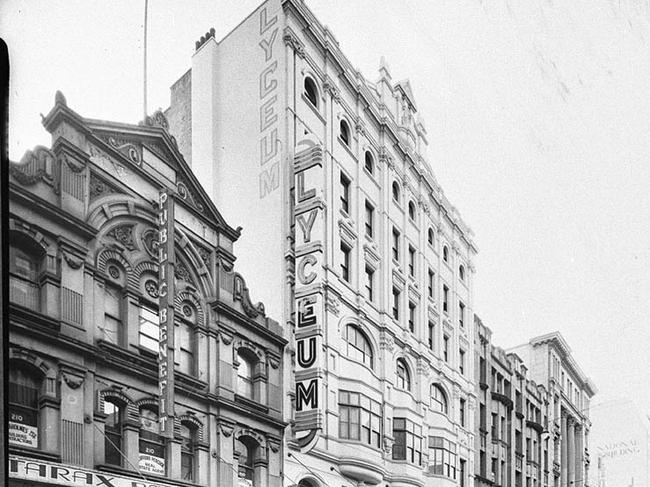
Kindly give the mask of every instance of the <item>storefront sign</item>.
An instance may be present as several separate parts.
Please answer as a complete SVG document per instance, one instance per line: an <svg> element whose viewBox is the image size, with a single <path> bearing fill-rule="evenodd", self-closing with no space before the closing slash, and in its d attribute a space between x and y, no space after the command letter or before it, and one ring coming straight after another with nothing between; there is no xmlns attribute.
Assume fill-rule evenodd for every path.
<svg viewBox="0 0 650 487"><path fill-rule="evenodd" d="M30 411L12 407L9 414L9 443L21 446L34 447L38 447L38 433L36 411Z"/></svg>
<svg viewBox="0 0 650 487"><path fill-rule="evenodd" d="M44 484L71 487L174 487L168 483L127 477L106 472L97 471L66 465L59 464L10 455L9 460L9 478L14 479L32 481Z"/></svg>
<svg viewBox="0 0 650 487"><path fill-rule="evenodd" d="M173 197L166 188L159 193L159 256L158 260L159 266L159 371L159 410L160 432L164 437L173 438L174 396L174 269L175 262L174 243L174 204Z"/></svg>

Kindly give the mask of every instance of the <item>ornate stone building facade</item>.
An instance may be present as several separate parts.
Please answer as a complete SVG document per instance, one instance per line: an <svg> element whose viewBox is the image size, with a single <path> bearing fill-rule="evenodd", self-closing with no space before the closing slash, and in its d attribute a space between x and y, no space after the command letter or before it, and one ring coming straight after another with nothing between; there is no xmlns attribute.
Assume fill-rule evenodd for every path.
<svg viewBox="0 0 650 487"><path fill-rule="evenodd" d="M9 450L10 486L78 485L135 486L240 485L281 486L283 451L283 385L285 340L280 325L266 316L263 304L252 302L245 280L235 269L233 247L241 232L228 225L198 183L169 134L165 117L159 112L138 126L87 119L72 111L58 92L55 105L42 123L52 135L52 148L39 147L27 153L20 163L10 163L10 201L9 240L10 249ZM160 393L164 390L172 402L160 403ZM169 230L160 224L169 220Z"/></svg>
<svg viewBox="0 0 650 487"><path fill-rule="evenodd" d="M294 370L287 383L286 411L290 411L285 472L287 482L311 487L361 483L394 487L470 485L474 477L474 421L473 260L477 251L471 231L444 194L424 156L428 138L409 81L394 81L387 65L382 61L377 80L369 81L351 65L332 34L300 0L267 0L219 42L211 31L198 41L190 70L172 86L172 104L167 112L171 131L181 142L179 148L226 218L246 225L240 248L244 272L291 336L286 358Z"/></svg>

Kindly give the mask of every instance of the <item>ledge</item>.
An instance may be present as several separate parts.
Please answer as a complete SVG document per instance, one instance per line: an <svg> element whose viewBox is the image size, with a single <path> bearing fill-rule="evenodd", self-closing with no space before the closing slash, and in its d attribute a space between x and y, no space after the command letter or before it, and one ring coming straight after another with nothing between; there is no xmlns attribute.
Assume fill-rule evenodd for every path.
<svg viewBox="0 0 650 487"><path fill-rule="evenodd" d="M513 401L506 395L492 390L491 394L492 398L500 402L510 409L513 407Z"/></svg>

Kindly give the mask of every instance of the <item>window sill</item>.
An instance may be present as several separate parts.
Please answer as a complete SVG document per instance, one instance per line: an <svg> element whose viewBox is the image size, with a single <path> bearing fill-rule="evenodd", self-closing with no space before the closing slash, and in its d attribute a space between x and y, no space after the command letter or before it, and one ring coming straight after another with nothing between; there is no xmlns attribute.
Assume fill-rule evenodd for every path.
<svg viewBox="0 0 650 487"><path fill-rule="evenodd" d="M322 123L325 123L325 120L323 116L320 112L317 106L313 106L315 105L305 96L304 92L300 94L302 99L305 103L314 113L319 119Z"/></svg>
<svg viewBox="0 0 650 487"><path fill-rule="evenodd" d="M345 141L339 136L341 135L337 135L337 138L342 147L346 150L355 163L357 162L357 157L353 154L352 149L350 145L345 143ZM355 139L354 138L351 134L351 139ZM352 140L350 140L350 143L352 143Z"/></svg>
<svg viewBox="0 0 650 487"><path fill-rule="evenodd" d="M237 402L247 406L253 409L255 409L268 414L269 409L268 407L253 400L240 395L235 393L235 402Z"/></svg>

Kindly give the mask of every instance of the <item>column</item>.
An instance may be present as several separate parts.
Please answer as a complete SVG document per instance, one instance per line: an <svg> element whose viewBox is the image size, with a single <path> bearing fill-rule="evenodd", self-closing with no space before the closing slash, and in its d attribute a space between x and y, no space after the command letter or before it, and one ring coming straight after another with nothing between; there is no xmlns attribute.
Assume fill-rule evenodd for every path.
<svg viewBox="0 0 650 487"><path fill-rule="evenodd" d="M583 429L580 423L576 422L575 429L575 445L576 449L575 462L575 483L576 487L583 487L585 477L584 474L584 457L583 434Z"/></svg>
<svg viewBox="0 0 650 487"><path fill-rule="evenodd" d="M568 460L567 469L567 477L568 487L575 487L575 459L576 455L575 448L575 421L573 417L569 417L567 421L567 441L566 439L567 447L567 462Z"/></svg>
<svg viewBox="0 0 650 487"><path fill-rule="evenodd" d="M567 419L566 412L562 410L561 415L561 458L560 462L561 468L561 487L568 487L567 480L567 464L568 466L567 457Z"/></svg>

